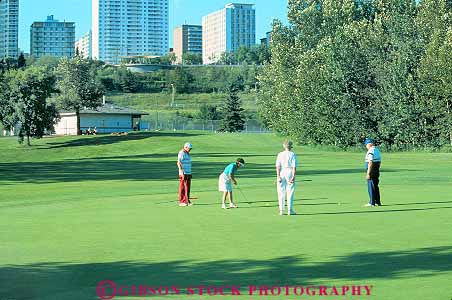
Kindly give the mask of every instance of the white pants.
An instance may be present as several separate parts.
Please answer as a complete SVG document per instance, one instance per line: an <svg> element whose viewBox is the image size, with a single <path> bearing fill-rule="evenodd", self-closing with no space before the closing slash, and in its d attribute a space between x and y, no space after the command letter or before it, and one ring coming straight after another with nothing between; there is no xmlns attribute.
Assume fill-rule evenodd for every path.
<svg viewBox="0 0 452 300"><path fill-rule="evenodd" d="M219 191L224 192L232 192L232 185L231 181L227 175L223 173L221 173L219 177Z"/></svg>
<svg viewBox="0 0 452 300"><path fill-rule="evenodd" d="M289 213L292 211L294 195L295 183L289 183L289 181L292 177L292 168L283 168L280 172L280 179L278 183L277 181L277 190L278 194L279 208L280 212L284 212L286 196L287 196L287 200L288 212Z"/></svg>

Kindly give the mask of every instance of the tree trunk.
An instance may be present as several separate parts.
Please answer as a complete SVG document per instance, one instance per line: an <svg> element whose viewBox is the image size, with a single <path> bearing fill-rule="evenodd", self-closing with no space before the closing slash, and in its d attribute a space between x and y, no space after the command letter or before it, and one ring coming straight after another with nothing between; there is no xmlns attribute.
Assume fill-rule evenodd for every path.
<svg viewBox="0 0 452 300"><path fill-rule="evenodd" d="M82 133L80 129L80 115L79 110L77 107L76 112L77 125L76 127L77 135L81 135Z"/></svg>
<svg viewBox="0 0 452 300"><path fill-rule="evenodd" d="M30 137L31 136L27 135L27 146L31 146L30 141Z"/></svg>

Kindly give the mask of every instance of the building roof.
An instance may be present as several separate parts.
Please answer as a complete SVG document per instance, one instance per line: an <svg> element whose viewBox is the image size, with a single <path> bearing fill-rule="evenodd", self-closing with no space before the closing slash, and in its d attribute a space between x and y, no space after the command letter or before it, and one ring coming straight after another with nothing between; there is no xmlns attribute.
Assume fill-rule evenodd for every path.
<svg viewBox="0 0 452 300"><path fill-rule="evenodd" d="M117 114L124 115L148 115L148 113L141 111L136 110L126 107L115 106L115 105L108 103L107 103L95 109L84 109L80 110L79 114L114 114L119 115ZM75 113L73 112L66 111L62 113Z"/></svg>

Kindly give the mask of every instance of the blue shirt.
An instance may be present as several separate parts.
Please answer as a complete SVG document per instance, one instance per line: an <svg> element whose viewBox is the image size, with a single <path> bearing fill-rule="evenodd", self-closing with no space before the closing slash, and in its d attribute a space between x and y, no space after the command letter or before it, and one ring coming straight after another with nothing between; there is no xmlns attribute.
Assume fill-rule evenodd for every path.
<svg viewBox="0 0 452 300"><path fill-rule="evenodd" d="M178 154L178 162L181 164L184 174L191 174L192 172L192 162L191 157L188 153L183 150L181 150Z"/></svg>
<svg viewBox="0 0 452 300"><path fill-rule="evenodd" d="M232 175L236 174L236 173L238 169L237 165L235 162L230 164L224 169L223 173L226 175Z"/></svg>
<svg viewBox="0 0 452 300"><path fill-rule="evenodd" d="M373 146L367 151L365 158L365 162L370 162L368 161L377 162L381 162L381 160L382 160L380 151L377 147Z"/></svg>
<svg viewBox="0 0 452 300"><path fill-rule="evenodd" d="M367 151L365 158L365 167L366 171L368 168L368 164L370 161L375 162L381 162L382 159L380 151L377 147L373 146Z"/></svg>

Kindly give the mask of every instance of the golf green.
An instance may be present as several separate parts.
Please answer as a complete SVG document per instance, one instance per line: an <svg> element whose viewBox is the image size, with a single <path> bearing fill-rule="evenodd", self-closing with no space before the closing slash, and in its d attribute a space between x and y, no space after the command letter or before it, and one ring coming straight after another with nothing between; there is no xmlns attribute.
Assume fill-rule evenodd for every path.
<svg viewBox="0 0 452 300"><path fill-rule="evenodd" d="M212 299L410 299L452 299L452 154L419 152L383 153L380 185L383 207L362 207L368 200L363 164L365 151L337 152L296 145L293 150L298 156L299 163L294 207L298 215L279 217L275 183L275 160L283 138L270 134L209 134L201 132L154 132L119 136L59 137L34 140L31 147L18 145L15 138L0 138L0 187L0 300L36 299ZM176 162L177 154L186 140L192 143L193 177L192 186L193 206L180 208L177 204L178 180ZM236 176L240 190L234 189L234 197L239 208L222 210L217 178L226 165L238 157L243 157L247 165ZM107 298L115 291L105 287L103 297L99 283L107 280L116 284L116 298ZM212 287L208 290L202 287L203 295L199 295L199 286ZM225 295L219 295L219 287L225 288ZM241 295L232 295L234 286Z"/></svg>

